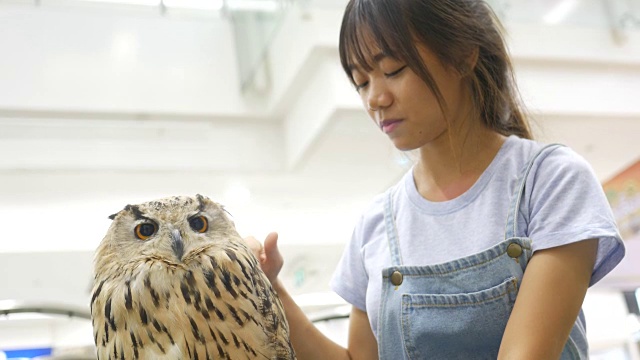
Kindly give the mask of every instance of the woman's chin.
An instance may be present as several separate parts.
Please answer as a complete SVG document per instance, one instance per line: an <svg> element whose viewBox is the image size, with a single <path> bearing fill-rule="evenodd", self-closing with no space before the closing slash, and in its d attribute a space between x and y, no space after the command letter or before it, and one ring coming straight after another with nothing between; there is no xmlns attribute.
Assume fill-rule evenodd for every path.
<svg viewBox="0 0 640 360"><path fill-rule="evenodd" d="M413 143L409 142L404 139L397 137L392 137L391 139L393 144L398 150L403 151L409 151L417 149L419 146Z"/></svg>

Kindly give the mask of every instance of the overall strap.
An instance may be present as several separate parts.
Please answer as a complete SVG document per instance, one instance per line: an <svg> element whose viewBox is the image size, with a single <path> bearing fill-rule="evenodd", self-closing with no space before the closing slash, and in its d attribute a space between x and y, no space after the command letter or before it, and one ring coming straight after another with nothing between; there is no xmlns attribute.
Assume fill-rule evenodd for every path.
<svg viewBox="0 0 640 360"><path fill-rule="evenodd" d="M505 234L505 239L516 237L518 233L517 226L518 212L520 208L520 204L524 194L525 185L530 171L536 159L547 149L553 149L565 145L559 144L548 144L540 149L529 161L525 169L520 176L512 198L508 216Z"/></svg>
<svg viewBox="0 0 640 360"><path fill-rule="evenodd" d="M388 243L391 256L392 266L402 266L402 258L398 241L397 230L394 217L392 204L393 200L393 193L392 189L388 189L385 201L384 212L385 227L387 235Z"/></svg>

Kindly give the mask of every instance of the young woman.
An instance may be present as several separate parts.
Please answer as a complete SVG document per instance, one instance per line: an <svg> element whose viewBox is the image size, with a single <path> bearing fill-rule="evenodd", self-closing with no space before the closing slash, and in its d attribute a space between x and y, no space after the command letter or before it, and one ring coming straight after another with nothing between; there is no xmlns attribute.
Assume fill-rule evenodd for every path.
<svg viewBox="0 0 640 360"><path fill-rule="evenodd" d="M547 146L533 141L517 97L510 61L494 15L482 0L350 0L344 13L339 48L342 65L358 92L371 119L399 150L418 150L418 161L399 183L375 198L358 222L332 281L332 288L353 306L350 321L348 348L342 348L322 335L306 318L276 278L284 262L276 246L277 234L268 235L263 248L251 237L263 267L283 301L297 356L301 359L583 359L589 356L581 307L587 288L608 273L624 256L624 248L604 193L587 162L564 146Z"/></svg>

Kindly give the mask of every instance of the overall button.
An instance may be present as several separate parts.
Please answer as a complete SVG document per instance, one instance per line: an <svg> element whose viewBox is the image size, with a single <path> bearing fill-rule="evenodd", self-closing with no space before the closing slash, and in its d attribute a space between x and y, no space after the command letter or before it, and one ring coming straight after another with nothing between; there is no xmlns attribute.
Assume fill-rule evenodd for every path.
<svg viewBox="0 0 640 360"><path fill-rule="evenodd" d="M519 244L515 243L512 243L508 245L507 250L507 254L512 258L517 258L521 255L523 251L521 246Z"/></svg>
<svg viewBox="0 0 640 360"><path fill-rule="evenodd" d="M391 283L396 286L398 286L402 284L403 280L403 274L398 271L394 271L391 275Z"/></svg>

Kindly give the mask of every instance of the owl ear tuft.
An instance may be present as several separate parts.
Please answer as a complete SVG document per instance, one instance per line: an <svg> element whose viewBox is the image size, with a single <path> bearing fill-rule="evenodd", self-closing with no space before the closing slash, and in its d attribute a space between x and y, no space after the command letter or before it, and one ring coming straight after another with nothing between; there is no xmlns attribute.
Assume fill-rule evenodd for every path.
<svg viewBox="0 0 640 360"><path fill-rule="evenodd" d="M113 214L108 217L110 220L114 220L115 218L119 213L120 212Z"/></svg>
<svg viewBox="0 0 640 360"><path fill-rule="evenodd" d="M207 201L210 201L207 197L200 194L196 194L196 196L195 196L199 203L199 207L200 211L204 211L206 204Z"/></svg>

